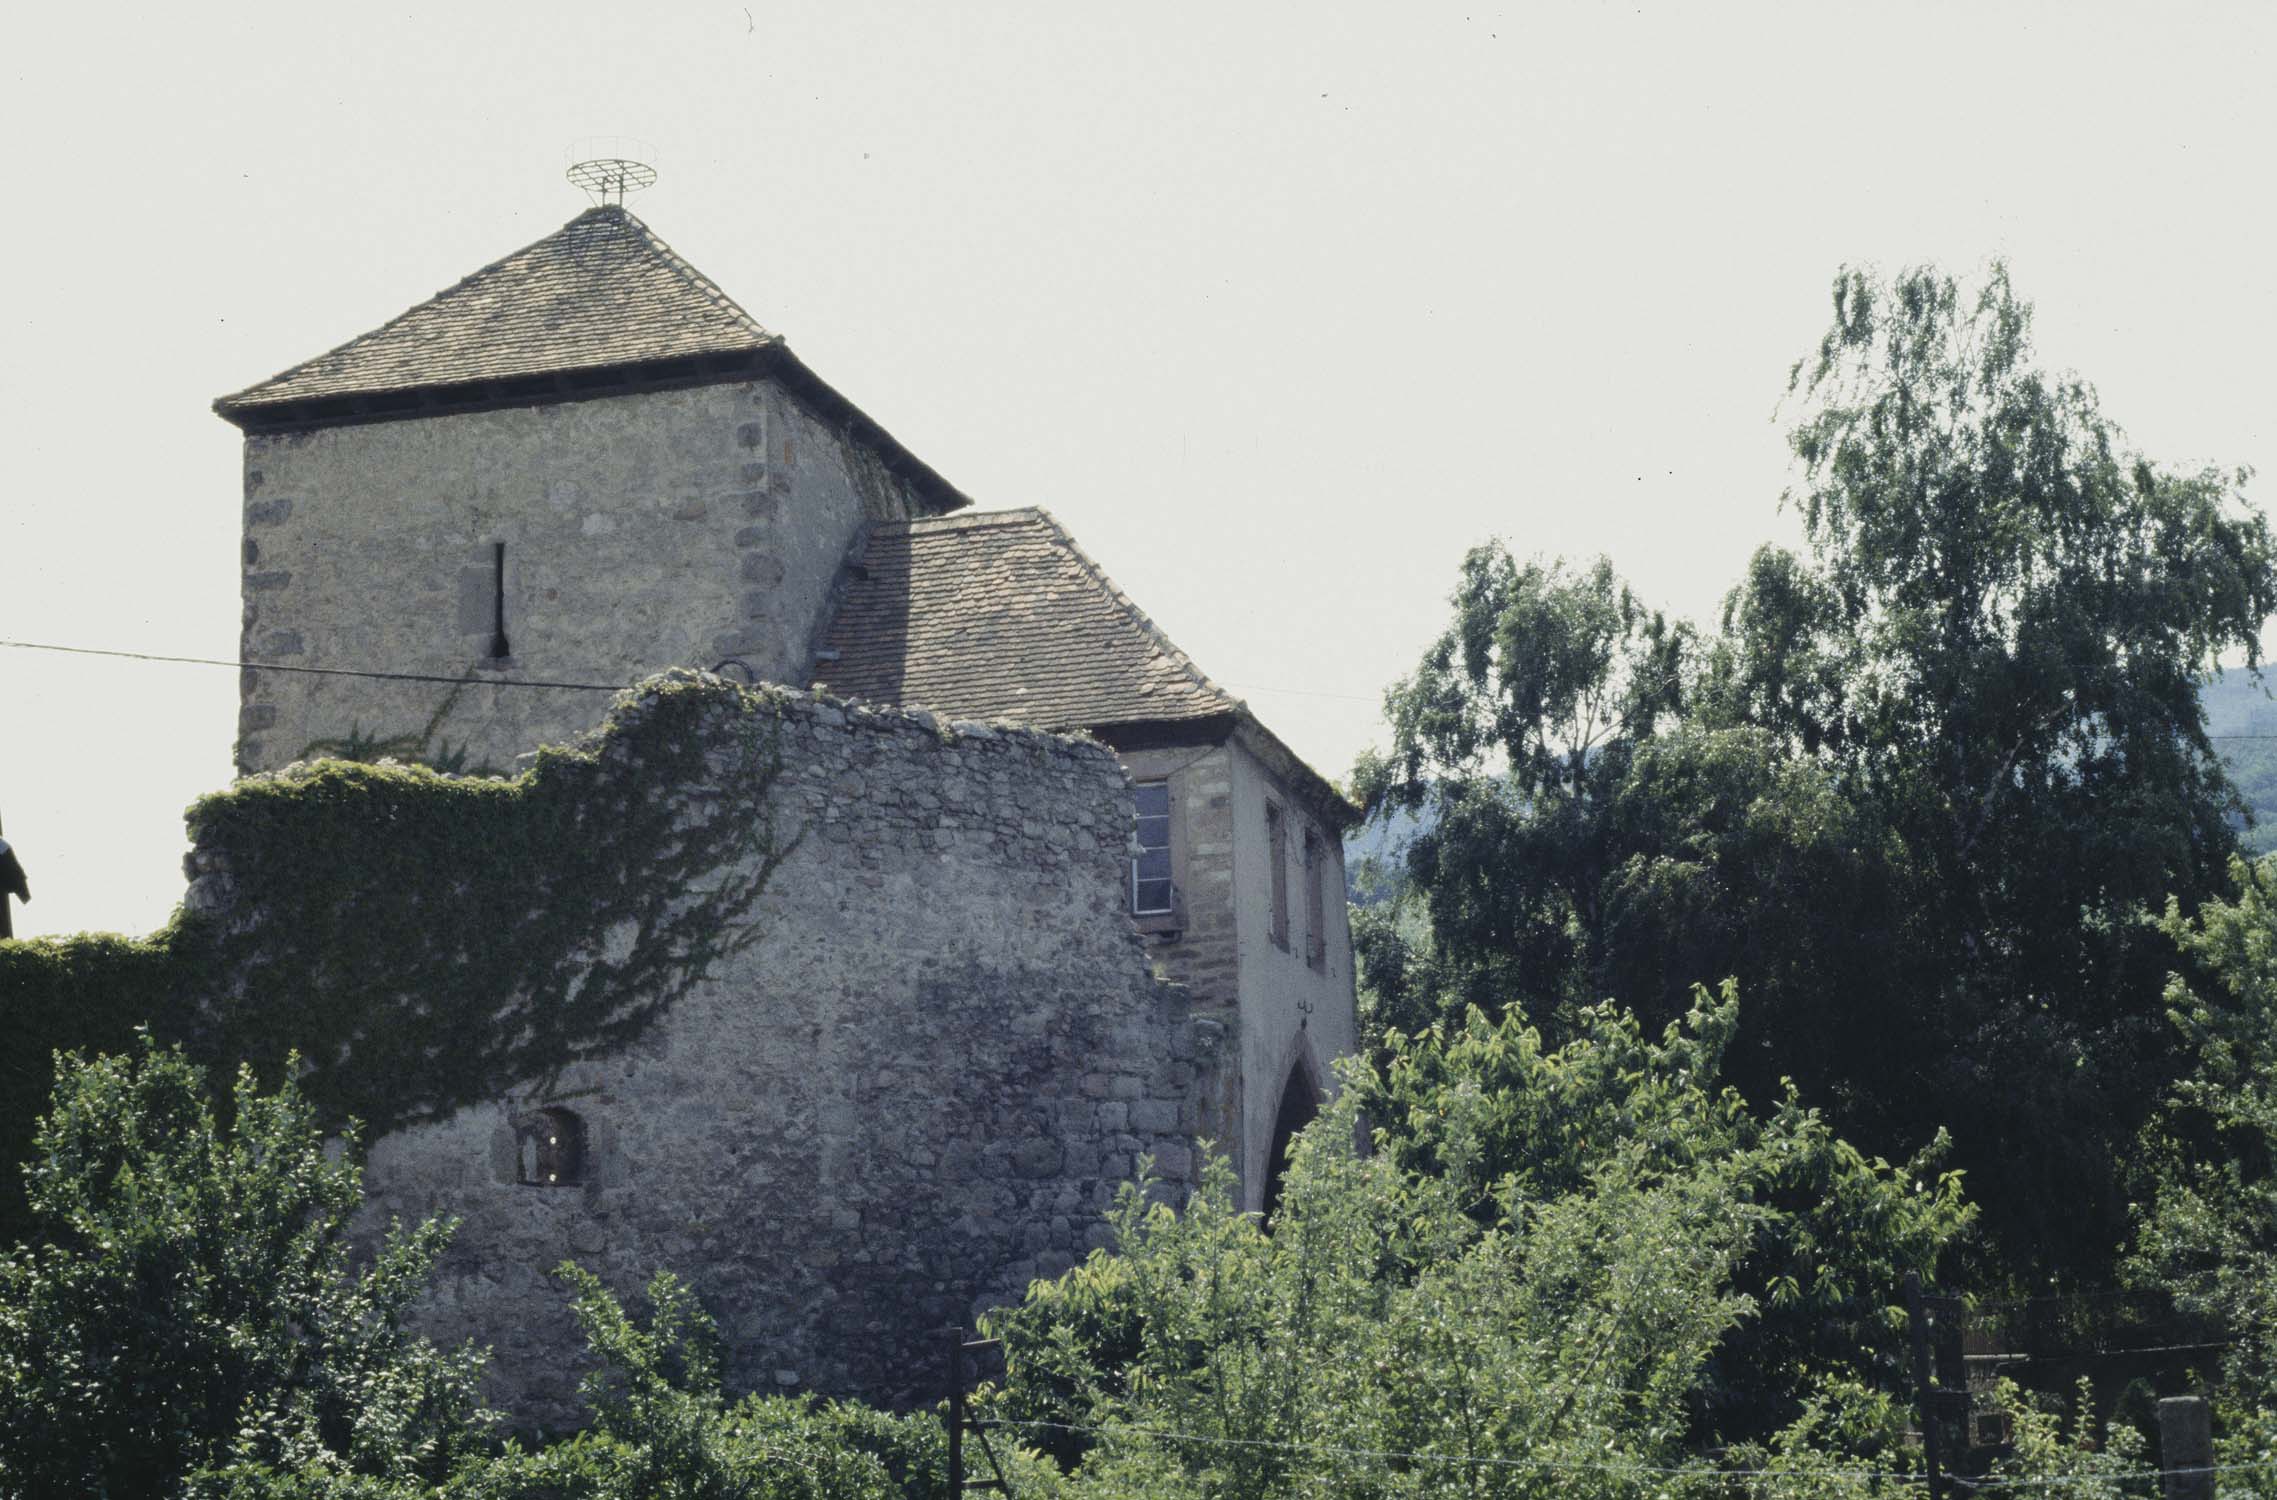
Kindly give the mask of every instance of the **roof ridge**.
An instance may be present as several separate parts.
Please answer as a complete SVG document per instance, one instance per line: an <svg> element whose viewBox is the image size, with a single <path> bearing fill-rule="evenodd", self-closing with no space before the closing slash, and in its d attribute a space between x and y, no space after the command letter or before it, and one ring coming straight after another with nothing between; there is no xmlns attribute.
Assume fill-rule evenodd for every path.
<svg viewBox="0 0 2277 1500"><path fill-rule="evenodd" d="M1002 509L974 510L952 515L934 515L913 517L897 521L884 521L871 523L873 529L899 528L909 530L922 527L929 530L974 530L1025 523L1045 514L1040 507L1027 506Z"/></svg>
<svg viewBox="0 0 2277 1500"><path fill-rule="evenodd" d="M694 289L734 314L762 339L779 343L783 342L780 336L770 331L720 286L698 270L667 243L641 219L620 205L611 205L585 211L577 217L613 212L624 220L639 238ZM577 221L573 219L555 233L561 233Z"/></svg>
<svg viewBox="0 0 2277 1500"><path fill-rule="evenodd" d="M1066 549L1142 633L1189 675L1197 686L1220 699L1232 708L1246 712L1246 702L1229 693L1212 679L1126 594L1046 508L1030 507L1032 514L1055 534Z"/></svg>

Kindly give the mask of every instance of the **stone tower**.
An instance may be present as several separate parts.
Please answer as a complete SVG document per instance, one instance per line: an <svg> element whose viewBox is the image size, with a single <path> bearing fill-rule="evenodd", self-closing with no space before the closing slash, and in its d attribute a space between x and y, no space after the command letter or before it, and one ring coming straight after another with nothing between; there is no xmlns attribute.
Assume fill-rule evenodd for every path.
<svg viewBox="0 0 2277 1500"><path fill-rule="evenodd" d="M592 727L607 695L579 687L501 689L511 681L619 686L663 667L735 663L736 676L802 683L841 563L865 524L945 514L970 502L803 365L783 344L620 206L595 208L363 336L215 404L245 434L244 659L398 673L432 681L249 671L242 682L237 764L245 773L352 746L447 764L510 770L517 755Z"/></svg>
<svg viewBox="0 0 2277 1500"><path fill-rule="evenodd" d="M662 1265L722 1292L737 1376L884 1392L907 1372L911 1333L1006 1296L1097 1242L1102 1210L1143 1153L1191 1182L1204 1139L1233 1161L1244 1207L1268 1207L1283 1151L1358 1040L1341 843L1351 804L1155 627L1046 511L980 512L622 207L596 207L347 345L213 404L246 434L241 773L338 752L508 773L535 747L584 734L632 678L683 666L835 693L782 708L788 815L813 834L767 894L766 945L698 987L640 1051L378 1142L368 1181L387 1210L465 1217L448 1296L501 1352L501 1380L541 1410L568 1398L548 1267L574 1253L625 1287ZM568 1194L520 1155L566 1110L587 1160Z"/></svg>

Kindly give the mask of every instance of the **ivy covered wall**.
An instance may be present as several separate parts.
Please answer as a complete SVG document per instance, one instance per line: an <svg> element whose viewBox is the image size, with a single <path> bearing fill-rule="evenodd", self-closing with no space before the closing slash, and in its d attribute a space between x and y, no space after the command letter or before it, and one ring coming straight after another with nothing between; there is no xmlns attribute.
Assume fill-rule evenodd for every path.
<svg viewBox="0 0 2277 1500"><path fill-rule="evenodd" d="M550 1269L574 1258L623 1294L670 1268L699 1289L722 1330L731 1385L926 1400L942 1330L1064 1268L1106 1237L1105 1212L1147 1155L1173 1184L1196 1174L1201 1097L1238 1087L1239 1037L1223 1016L1192 1018L1185 991L1155 978L1127 913L1130 783L1110 750L1090 742L675 673L622 697L597 735L511 779L456 778L422 768L323 761L248 780L192 809L191 894L177 922L145 942L91 938L0 947L0 1018L14 1033L7 1056L43 1059L9 1080L10 1147L20 1152L54 1046L117 1049L144 1023L228 1073L241 1056L274 1073L297 1051L308 1089L330 1115L367 1123L369 1222L443 1214L461 1221L430 1309L439 1332L494 1348L491 1397L528 1423L572 1417L580 1340ZM579 1146L574 1171L531 1170L532 1122L560 1122Z"/></svg>
<svg viewBox="0 0 2277 1500"><path fill-rule="evenodd" d="M230 1077L241 1058L272 1076L297 1052L310 1094L333 1121L361 1120L368 1136L451 1112L575 1060L624 1048L680 997L711 962L751 940L750 904L793 842L772 808L780 701L684 673L656 679L617 700L605 728L581 746L543 750L530 770L514 778L450 777L421 766L318 761L243 780L191 807L190 897L168 925L144 940L97 934L0 944L0 1242L20 1232L21 1186L16 1171L48 1094L55 1050L120 1051L142 1025ZM654 795L663 784L686 789L677 799Z"/></svg>

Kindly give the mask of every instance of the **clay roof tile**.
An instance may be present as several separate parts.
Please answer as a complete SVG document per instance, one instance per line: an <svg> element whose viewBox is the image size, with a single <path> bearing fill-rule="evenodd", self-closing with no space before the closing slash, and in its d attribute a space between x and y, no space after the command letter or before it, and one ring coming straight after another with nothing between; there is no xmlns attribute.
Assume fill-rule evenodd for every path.
<svg viewBox="0 0 2277 1500"><path fill-rule="evenodd" d="M830 692L882 702L921 705L961 719L1005 718L1056 730L1204 718L1235 713L1241 706L1179 650L1046 512L1023 508L872 526L856 576L845 586L816 674Z"/></svg>
<svg viewBox="0 0 2277 1500"><path fill-rule="evenodd" d="M297 401L504 380L696 356L755 353L779 340L621 206L589 209L546 237L474 273L373 331L215 403L224 416Z"/></svg>

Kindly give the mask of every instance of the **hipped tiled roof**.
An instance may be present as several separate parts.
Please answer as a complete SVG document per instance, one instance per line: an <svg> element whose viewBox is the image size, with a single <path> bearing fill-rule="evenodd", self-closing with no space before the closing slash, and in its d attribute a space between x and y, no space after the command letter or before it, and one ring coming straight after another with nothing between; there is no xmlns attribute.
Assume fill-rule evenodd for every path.
<svg viewBox="0 0 2277 1500"><path fill-rule="evenodd" d="M1241 707L1176 648L1042 509L1023 509L873 525L825 637L816 675L828 692L877 702L921 706L961 719L1008 719L1056 730L1196 719L1233 713Z"/></svg>
<svg viewBox="0 0 2277 1500"><path fill-rule="evenodd" d="M224 414L281 403L530 377L698 356L755 353L778 340L621 206L589 209L548 236L484 268L379 328L217 403Z"/></svg>
<svg viewBox="0 0 2277 1500"><path fill-rule="evenodd" d="M371 332L213 404L219 414L249 431L296 429L522 405L764 376L778 381L911 482L936 511L960 509L971 501L795 357L787 346L620 205L589 209L546 237L474 273Z"/></svg>

